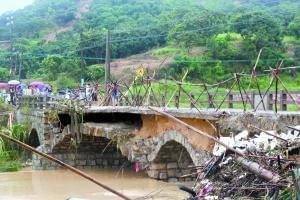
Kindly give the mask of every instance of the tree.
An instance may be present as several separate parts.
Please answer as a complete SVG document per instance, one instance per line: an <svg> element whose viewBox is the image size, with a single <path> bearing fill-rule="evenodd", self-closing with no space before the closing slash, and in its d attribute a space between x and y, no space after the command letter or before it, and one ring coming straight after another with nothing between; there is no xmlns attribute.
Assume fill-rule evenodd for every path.
<svg viewBox="0 0 300 200"><path fill-rule="evenodd" d="M241 36L239 34L233 33L223 33L212 37L209 41L208 45L210 53L213 59L219 59L223 60L230 59L241 59L239 44L242 40Z"/></svg>
<svg viewBox="0 0 300 200"><path fill-rule="evenodd" d="M0 81L4 81L5 82L9 80L10 73L9 69L4 67L0 67Z"/></svg>
<svg viewBox="0 0 300 200"><path fill-rule="evenodd" d="M259 12L255 12L253 13L249 13L243 14L239 16L234 20L233 27L235 31L243 36L245 43L254 43L257 53L261 48L266 47L277 48L277 49L282 47L281 40L282 42L282 30L278 21L269 15L265 13Z"/></svg>
<svg viewBox="0 0 300 200"><path fill-rule="evenodd" d="M105 72L103 65L101 65L95 64L97 65L92 65L87 67L86 70L86 75L85 75L87 80L90 81L99 81L99 80L104 78Z"/></svg>
<svg viewBox="0 0 300 200"><path fill-rule="evenodd" d="M300 15L299 15L295 17L293 21L289 24L288 28L290 33L299 39L300 39Z"/></svg>
<svg viewBox="0 0 300 200"><path fill-rule="evenodd" d="M174 26L170 31L168 36L168 40L173 43L189 49L193 46L202 45L206 45L208 38L220 32L224 25L221 15L211 12L205 11L199 12L191 12L185 15L182 22Z"/></svg>
<svg viewBox="0 0 300 200"><path fill-rule="evenodd" d="M58 55L49 55L42 61L42 65L44 68L48 76L50 81L56 80L57 76L61 71L60 66L61 65L63 61L63 57L62 57Z"/></svg>

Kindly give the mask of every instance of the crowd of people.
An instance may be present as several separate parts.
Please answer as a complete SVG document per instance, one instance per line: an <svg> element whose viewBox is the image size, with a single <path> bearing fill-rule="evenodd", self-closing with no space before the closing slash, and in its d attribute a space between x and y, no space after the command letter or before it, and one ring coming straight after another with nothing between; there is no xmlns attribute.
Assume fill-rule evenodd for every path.
<svg viewBox="0 0 300 200"><path fill-rule="evenodd" d="M37 85L27 85L23 83L19 83L21 84L16 84L12 85L8 84L7 87L4 87L0 89L0 92L1 96L5 102L11 104L16 105L16 104L18 97L26 95L51 95L53 94L53 87L51 84L47 84L41 85L43 84Z"/></svg>
<svg viewBox="0 0 300 200"><path fill-rule="evenodd" d="M59 96L64 98L67 99L78 100L76 99L82 100L97 102L99 98L98 99L99 91L99 84L97 83L93 83L93 85L89 83L86 83L84 86L75 88L76 89L71 89L61 90L58 92ZM108 90L111 98L112 104L114 106L118 105L119 95L119 87L117 83L115 82L111 83L106 86L108 88L101 88L104 90Z"/></svg>
<svg viewBox="0 0 300 200"><path fill-rule="evenodd" d="M2 85L0 88L0 95L4 100L7 103L11 104L16 105L18 98L25 95L27 96L38 95L56 95L60 98L64 99L79 100L84 100L90 102L92 101L97 102L99 99L99 94L100 88L98 83L87 83L82 86L72 89L58 89L58 91L54 91L52 84L47 84L40 82L34 82L28 85L23 83L11 84ZM118 105L119 95L119 88L118 83L114 82L107 85L106 88L101 88L106 91L109 91L109 95L111 99L112 105L114 106Z"/></svg>

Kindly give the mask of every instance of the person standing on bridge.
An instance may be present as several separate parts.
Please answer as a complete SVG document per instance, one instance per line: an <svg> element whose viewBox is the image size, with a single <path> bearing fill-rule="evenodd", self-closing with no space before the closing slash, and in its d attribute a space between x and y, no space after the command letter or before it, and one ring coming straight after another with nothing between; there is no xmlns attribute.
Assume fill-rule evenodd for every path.
<svg viewBox="0 0 300 200"><path fill-rule="evenodd" d="M92 96L92 100L94 101L98 101L98 83L95 82L93 86Z"/></svg>
<svg viewBox="0 0 300 200"><path fill-rule="evenodd" d="M86 83L85 94L86 100L89 101L91 100L91 88L89 82L87 85Z"/></svg>
<svg viewBox="0 0 300 200"><path fill-rule="evenodd" d="M112 94L111 92L112 98L112 102L113 106L117 106L118 104L118 97L119 95L118 86L117 82L113 82L112 87L111 85L112 90Z"/></svg>

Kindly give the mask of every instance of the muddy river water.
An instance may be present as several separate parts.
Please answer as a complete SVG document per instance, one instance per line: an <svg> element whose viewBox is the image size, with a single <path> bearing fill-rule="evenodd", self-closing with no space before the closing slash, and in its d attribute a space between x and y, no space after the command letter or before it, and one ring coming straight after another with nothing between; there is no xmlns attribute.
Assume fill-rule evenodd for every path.
<svg viewBox="0 0 300 200"><path fill-rule="evenodd" d="M90 200L113 200L120 199L109 192L71 172L66 170L42 171L33 171L30 169L23 169L22 171L16 172L0 173L0 200L64 200L70 197L80 198ZM142 173L136 173L130 170L118 174L117 170L107 169L103 169L99 170L85 170L85 172L109 186L125 194L133 199L149 195L154 197L148 199L167 200L182 200L187 196L186 193L179 190L177 188L178 183L167 183L151 179ZM193 183L188 183L186 184L190 185Z"/></svg>

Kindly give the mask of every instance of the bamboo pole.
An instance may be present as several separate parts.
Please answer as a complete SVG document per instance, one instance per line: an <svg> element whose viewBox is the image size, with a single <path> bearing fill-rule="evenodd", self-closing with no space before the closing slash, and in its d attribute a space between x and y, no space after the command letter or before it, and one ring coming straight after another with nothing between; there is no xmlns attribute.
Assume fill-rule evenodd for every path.
<svg viewBox="0 0 300 200"><path fill-rule="evenodd" d="M103 184L97 180L93 178L87 174L55 158L47 154L43 153L28 145L13 138L6 135L2 133L0 133L0 137L1 137L4 139L9 140L15 143L16 143L25 149L26 149L33 152L50 160L68 169L86 179L107 190L125 200L130 200L132 199L119 192Z"/></svg>
<svg viewBox="0 0 300 200"><path fill-rule="evenodd" d="M244 158L245 154L240 151L229 146L223 142L212 136L186 123L167 113L152 107L148 108L159 114L171 119L176 122L187 128L208 138L221 145L230 150L238 155L236 159L239 162L243 165L243 167L247 169L262 178L271 182L276 183L280 180L280 176L279 175L274 173L274 174L270 171L261 167L260 165L254 162L248 160Z"/></svg>
<svg viewBox="0 0 300 200"><path fill-rule="evenodd" d="M179 84L176 83L177 87L176 89L169 100L165 106L165 107L169 107L168 106L171 102L173 98L179 89L180 89ZM187 70L181 80L181 82L184 82L185 78L186 80L186 76L187 76L189 71Z"/></svg>

